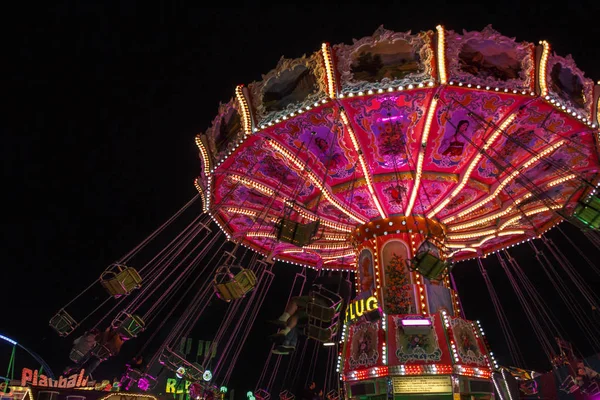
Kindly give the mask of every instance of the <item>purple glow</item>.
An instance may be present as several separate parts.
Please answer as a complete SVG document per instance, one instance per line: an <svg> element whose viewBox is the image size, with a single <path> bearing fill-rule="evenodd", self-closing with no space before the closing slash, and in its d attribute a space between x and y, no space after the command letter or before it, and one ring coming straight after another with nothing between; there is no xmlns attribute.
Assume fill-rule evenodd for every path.
<svg viewBox="0 0 600 400"><path fill-rule="evenodd" d="M143 391L147 391L149 389L150 385L149 381L145 378L140 378L137 384L139 389Z"/></svg>
<svg viewBox="0 0 600 400"><path fill-rule="evenodd" d="M403 117L401 114L400 116L384 117L379 119L379 121L387 121L399 119L403 118Z"/></svg>
<svg viewBox="0 0 600 400"><path fill-rule="evenodd" d="M428 319L403 319L401 322L403 326L431 326L431 321Z"/></svg>

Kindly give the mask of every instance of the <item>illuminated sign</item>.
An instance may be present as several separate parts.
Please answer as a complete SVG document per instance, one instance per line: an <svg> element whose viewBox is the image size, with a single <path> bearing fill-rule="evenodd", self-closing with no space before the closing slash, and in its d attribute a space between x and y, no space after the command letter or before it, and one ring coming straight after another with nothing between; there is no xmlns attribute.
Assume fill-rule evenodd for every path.
<svg viewBox="0 0 600 400"><path fill-rule="evenodd" d="M168 378L166 382L166 384L165 393L178 394L188 393L187 392L191 382L187 381L186 380L184 385L181 385L182 381L178 379L172 378Z"/></svg>
<svg viewBox="0 0 600 400"><path fill-rule="evenodd" d="M429 393L452 393L452 384L450 376L407 376L405 377L393 377L393 390L394 394L406 394Z"/></svg>
<svg viewBox="0 0 600 400"><path fill-rule="evenodd" d="M58 379L53 379L46 376L47 375L40 374L38 370L33 370L26 368L22 369L21 386L25 386L29 384L32 386L42 387L65 388L85 387L88 383L88 377L84 375L85 371L82 369L78 374L74 374L67 377L60 376Z"/></svg>
<svg viewBox="0 0 600 400"><path fill-rule="evenodd" d="M345 317L345 322L353 321L359 318L364 314L375 310L379 308L377 298L374 296L370 296L369 298L365 299L356 300L350 303L346 310Z"/></svg>

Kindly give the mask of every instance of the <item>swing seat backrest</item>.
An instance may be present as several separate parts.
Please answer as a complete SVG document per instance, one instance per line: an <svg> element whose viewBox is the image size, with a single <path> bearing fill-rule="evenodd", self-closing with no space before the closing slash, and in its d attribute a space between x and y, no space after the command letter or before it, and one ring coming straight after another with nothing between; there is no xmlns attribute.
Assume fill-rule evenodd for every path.
<svg viewBox="0 0 600 400"><path fill-rule="evenodd" d="M413 260L413 268L421 274L429 279L435 279L439 277L446 269L449 264L441 260L435 255L428 252L424 252L417 255Z"/></svg>
<svg viewBox="0 0 600 400"><path fill-rule="evenodd" d="M78 363L83 360L86 355L86 354L75 348L73 348L70 353L69 355L69 359L74 362L77 363Z"/></svg>
<svg viewBox="0 0 600 400"><path fill-rule="evenodd" d="M243 297L256 286L256 277L253 271L247 269L243 269L235 275L230 281L222 283L215 284L215 290L217 291L220 298L226 301L236 300Z"/></svg>
<svg viewBox="0 0 600 400"><path fill-rule="evenodd" d="M107 359L113 355L111 351L105 346L100 344L98 344L92 351L92 352L95 356L103 361Z"/></svg>
<svg viewBox="0 0 600 400"><path fill-rule="evenodd" d="M202 374L203 376L204 371L201 365L195 362L190 365L186 372L189 381L198 381L202 379Z"/></svg>
<svg viewBox="0 0 600 400"><path fill-rule="evenodd" d="M119 334L120 334L127 340L134 338L143 331L145 327L145 323L141 317L137 315L133 315L125 313L122 321L118 322L116 327L113 323L114 329L117 329Z"/></svg>
<svg viewBox="0 0 600 400"><path fill-rule="evenodd" d="M573 215L580 221L584 224L586 228L599 229L600 227L600 202L596 196L592 196L592 199L586 202L580 202L575 209Z"/></svg>
<svg viewBox="0 0 600 400"><path fill-rule="evenodd" d="M49 323L52 328L58 332L59 336L63 337L67 336L75 330L78 325L74 318L63 309L61 309L57 314L53 316Z"/></svg>
<svg viewBox="0 0 600 400"><path fill-rule="evenodd" d="M258 400L258 399L263 400L269 400L271 396L270 395L266 390L262 389L258 389L254 394L255 398Z"/></svg>
<svg viewBox="0 0 600 400"><path fill-rule="evenodd" d="M316 325L308 324L304 330L305 335L309 338L316 340L320 342L329 342L335 334L335 330L331 327L327 328L323 328Z"/></svg>
<svg viewBox="0 0 600 400"><path fill-rule="evenodd" d="M142 373L140 370L133 368L128 368L127 373L126 373L128 378L133 381L138 381L142 375Z"/></svg>
<svg viewBox="0 0 600 400"><path fill-rule="evenodd" d="M333 312L334 314L339 312L342 306L343 300L340 295L334 292L327 289L321 285L317 284L312 286L310 294L312 300L309 304L321 305L325 307L329 307Z"/></svg>
<svg viewBox="0 0 600 400"><path fill-rule="evenodd" d="M285 391L280 392L279 397L280 400L293 400L295 399L295 395L288 390L283 390Z"/></svg>
<svg viewBox="0 0 600 400"><path fill-rule="evenodd" d="M118 297L129 294L134 290L140 287L142 280L138 272L133 268L119 265L115 265L104 271L100 278L101 283L111 296L119 298Z"/></svg>

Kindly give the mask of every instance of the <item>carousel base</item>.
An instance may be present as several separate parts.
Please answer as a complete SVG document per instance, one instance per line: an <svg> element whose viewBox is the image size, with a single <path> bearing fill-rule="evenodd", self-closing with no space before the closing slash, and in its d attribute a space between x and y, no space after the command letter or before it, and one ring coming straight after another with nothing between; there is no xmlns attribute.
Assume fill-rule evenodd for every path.
<svg viewBox="0 0 600 400"><path fill-rule="evenodd" d="M346 399L359 400L386 400L390 399L399 400L431 399L468 400L479 399L484 400L495 399L493 385L491 379L480 379L452 374L450 375L420 375L385 377L346 383Z"/></svg>
<svg viewBox="0 0 600 400"><path fill-rule="evenodd" d="M406 400L426 397L430 399L495 399L492 372L493 355L489 353L484 334L478 322L469 321L442 310L438 313L425 315L406 314L386 315L379 321L358 320L351 323L344 328L345 337L343 378L346 398L356 400Z"/></svg>

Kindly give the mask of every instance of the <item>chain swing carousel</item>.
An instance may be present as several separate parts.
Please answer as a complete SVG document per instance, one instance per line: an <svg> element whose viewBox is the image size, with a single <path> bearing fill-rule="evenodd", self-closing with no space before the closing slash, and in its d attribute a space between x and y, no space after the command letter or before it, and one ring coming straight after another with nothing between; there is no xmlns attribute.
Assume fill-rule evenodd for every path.
<svg viewBox="0 0 600 400"><path fill-rule="evenodd" d="M195 184L200 194L65 306L49 322L60 336L69 336L96 315L95 326L115 331L122 343L132 339L144 341L139 353L157 347L146 367L127 371L128 386L151 391L160 370L166 369L188 383L194 399L217 397L219 386L227 386L245 342L273 281L276 261L353 276L357 296L350 301L316 290L331 303L329 308L309 303L309 318L303 332L314 346L312 359L301 352L293 377L294 383L306 357L315 366L320 344L329 346L324 392L329 400L391 396L400 400L435 394L436 398L491 398L495 390L500 398L508 398L506 372L497 365L480 324L466 319L450 272L457 262L477 258L484 278L489 275L481 260L495 252L512 285L548 358L555 361L560 354L550 336L563 337L533 285L507 249L529 241L540 263L594 347L599 327L587 324L588 316L576 310L580 300L566 285L575 285L587 304L598 309L598 297L544 232L564 221L576 225L596 248L600 248L600 200L596 195L599 163L597 143L600 89L579 70L571 58L552 54L548 43L517 42L488 27L482 31L457 33L438 26L434 32L398 33L379 28L371 37L333 46L326 43L316 53L296 59L281 59L276 68L249 86L238 86L231 101L221 105L210 129L195 138L203 168ZM213 341L219 357L190 361L176 346L196 326L214 295L227 307ZM268 400L277 392L281 400L294 400L286 376L281 384L276 383L282 355L276 357L272 376L266 377L271 352L252 398ZM150 243L170 228L201 197L204 214L197 216L156 254ZM513 365L524 367L506 315L489 278L485 281L509 347ZM80 296L100 285L109 295L88 314L75 315L81 308L72 305ZM105 360L117 353L100 342L89 354L72 354L75 363L92 355ZM305 292L305 270L295 278L291 293ZM156 345L157 333L175 318L166 339ZM141 262L143 252L152 254Z"/></svg>
<svg viewBox="0 0 600 400"><path fill-rule="evenodd" d="M563 221L576 225L597 248L599 241L600 201L596 194L599 164L597 143L600 89L578 69L571 57L553 54L547 41L536 45L506 37L489 27L480 32L453 32L438 26L434 32L398 33L379 28L371 37L333 46L326 43L316 53L296 59L281 59L277 67L257 82L238 86L231 101L221 105L211 128L196 138L203 169L196 183L207 211L228 237L274 260L333 271L348 269L348 256L354 262L356 297L348 306L339 338L332 330L332 339L342 339L337 364L346 397L377 397L392 394L398 400L428 395L490 398L496 387L500 399L510 395L491 377L498 367L479 323L466 320L450 272L455 263L497 253L525 307L535 290L507 249L540 237L557 260L590 303L597 306L597 297L543 234ZM488 286L499 316L505 316L492 285ZM543 346L550 359L558 352L549 339ZM541 327L533 309L529 312L536 333Z"/></svg>

